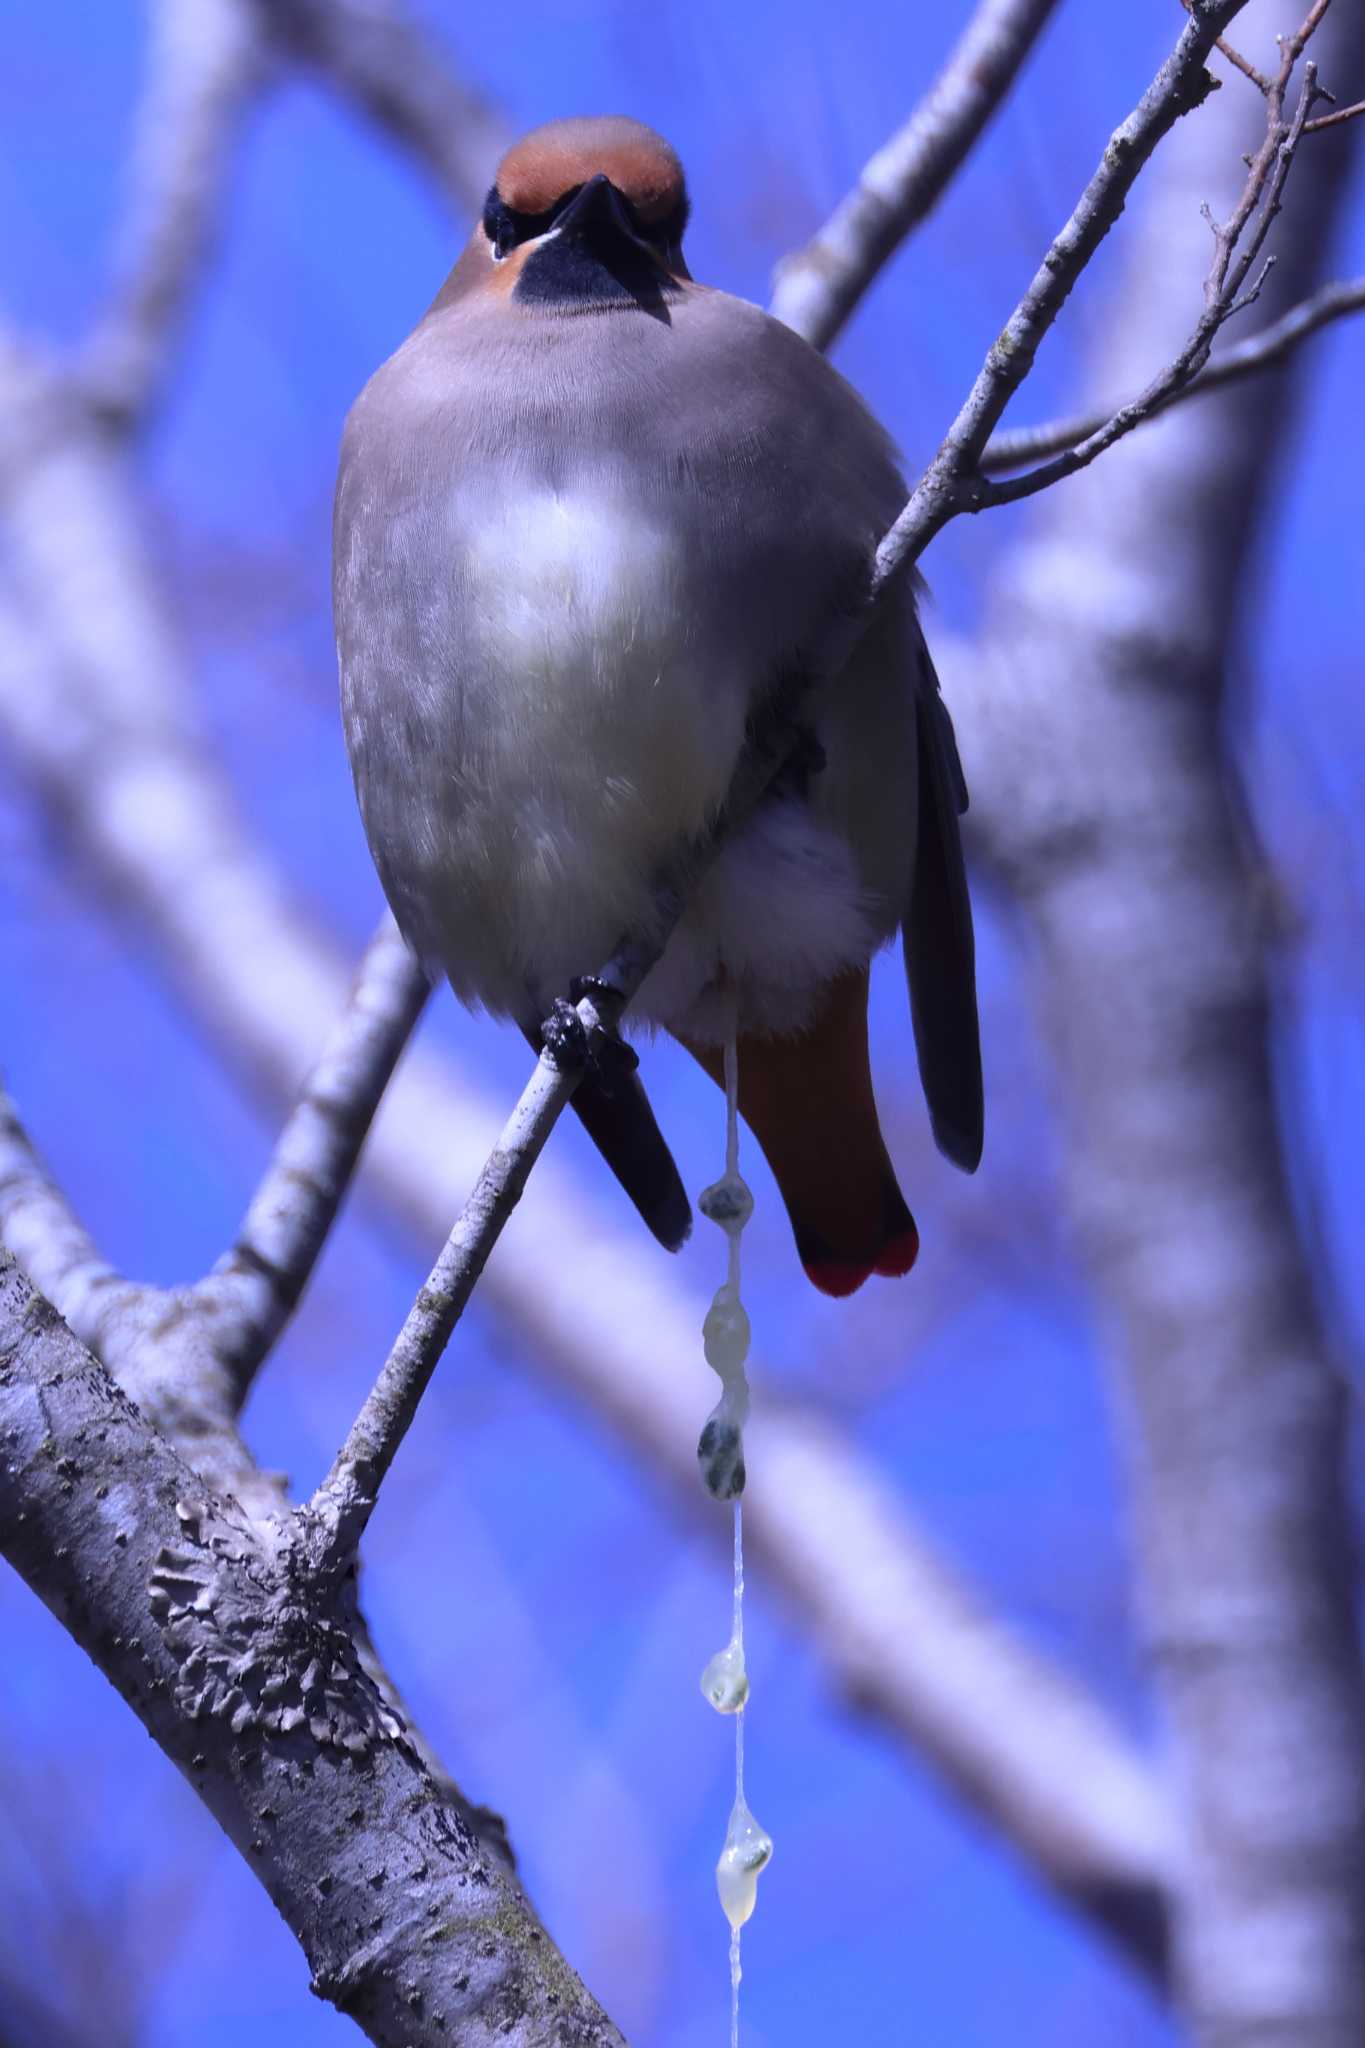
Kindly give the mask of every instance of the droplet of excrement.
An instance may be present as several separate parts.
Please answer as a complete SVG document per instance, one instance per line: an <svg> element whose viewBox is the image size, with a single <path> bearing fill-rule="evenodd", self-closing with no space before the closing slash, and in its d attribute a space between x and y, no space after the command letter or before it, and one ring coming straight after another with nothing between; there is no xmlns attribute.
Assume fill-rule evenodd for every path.
<svg viewBox="0 0 1365 2048"><path fill-rule="evenodd" d="M736 1289L727 1283L717 1290L703 1324L704 1351L708 1363L727 1384L732 1375L738 1374L747 1359L751 1335L749 1318Z"/></svg>
<svg viewBox="0 0 1365 2048"><path fill-rule="evenodd" d="M703 1695L716 1710L723 1714L736 1714L745 1706L749 1696L749 1682L745 1665L743 1644L736 1636L726 1646L711 1657L703 1671L700 1682Z"/></svg>
<svg viewBox="0 0 1365 2048"><path fill-rule="evenodd" d="M732 1929L736 1931L748 1921L755 1908L758 1876L771 1859L774 1844L756 1821L740 1794L733 1805L723 1849L716 1867L717 1887L722 1908Z"/></svg>
<svg viewBox="0 0 1365 2048"><path fill-rule="evenodd" d="M703 1217L717 1224L729 1234L744 1228L752 1213L754 1204L751 1192L740 1174L728 1174L705 1188L697 1199Z"/></svg>

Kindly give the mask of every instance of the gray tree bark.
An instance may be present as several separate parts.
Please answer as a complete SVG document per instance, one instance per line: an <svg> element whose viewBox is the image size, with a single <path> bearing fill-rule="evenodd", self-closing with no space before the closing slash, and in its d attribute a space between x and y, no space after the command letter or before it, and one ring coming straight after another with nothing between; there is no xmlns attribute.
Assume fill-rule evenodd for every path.
<svg viewBox="0 0 1365 2048"><path fill-rule="evenodd" d="M229 1497L213 1495L68 1330L7 1254L0 1253L0 1548L115 1686L218 1820L301 1941L316 1990L388 2048L610 2048L623 2040L541 1930L518 1887L432 1776L397 1712L365 1671L356 1649L353 1579L318 1583L279 1523L276 1538Z"/></svg>

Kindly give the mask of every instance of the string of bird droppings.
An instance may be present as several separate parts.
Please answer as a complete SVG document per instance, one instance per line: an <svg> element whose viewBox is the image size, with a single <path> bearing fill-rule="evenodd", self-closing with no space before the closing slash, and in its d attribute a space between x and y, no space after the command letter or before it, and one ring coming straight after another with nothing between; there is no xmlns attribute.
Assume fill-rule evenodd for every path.
<svg viewBox="0 0 1365 2048"><path fill-rule="evenodd" d="M773 1842L750 1813L744 1790L744 1720L750 1688L745 1661L743 1630L744 1576L742 1494L745 1482L743 1431L750 1407L746 1369L751 1327L741 1299L741 1234L753 1210L752 1195L739 1172L737 1002L731 997L724 1048L726 1103L726 1161L724 1177L704 1190L698 1202L703 1214L724 1229L728 1242L727 1277L715 1295L703 1327L704 1355L721 1380L722 1393L701 1434L697 1450L703 1481L713 1498L734 1500L734 1560L732 1630L728 1643L709 1660L700 1678L703 1694L716 1711L733 1716L735 1724L735 1795L716 1872L719 1900L730 1926L731 2048L739 2048L740 1931L755 1910L758 1876L772 1856Z"/></svg>

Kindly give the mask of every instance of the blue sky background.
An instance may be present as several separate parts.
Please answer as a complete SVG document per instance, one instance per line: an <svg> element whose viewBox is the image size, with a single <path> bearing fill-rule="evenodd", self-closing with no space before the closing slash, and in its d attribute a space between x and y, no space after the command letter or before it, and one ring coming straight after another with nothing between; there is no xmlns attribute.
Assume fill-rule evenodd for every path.
<svg viewBox="0 0 1365 2048"><path fill-rule="evenodd" d="M470 1794L502 1809L546 1923L634 2042L688 2048L723 2039L728 1981L711 1871L729 1806L730 1734L700 1702L696 1674L726 1630L725 1529L702 1512L684 1522L604 1428L572 1407L477 1302L440 1375L371 1534L367 1598L380 1642L428 1732ZM172 592L205 723L251 817L324 923L358 947L379 911L340 744L327 601L329 503L339 425L357 388L425 308L464 238L406 165L312 84L293 82L268 97L233 180L224 246L145 456L150 541ZM982 1174L968 1185L933 1158L916 1093L899 969L879 974L874 1023L888 1122L926 1244L916 1281L836 1308L799 1284L784 1221L760 1168L750 1287L761 1348L785 1382L836 1413L1015 1623L1085 1679L1128 1726L1156 1741L1134 1637L1122 1491L1098 1359L1054 1189L1047 1093L1008 914L984 904L981 957L992 1131ZM750 1796L778 1849L744 1947L747 2048L802 2048L853 2037L865 2048L989 2048L1019 2040L1159 2048L1164 2025L1127 1970L1045 1897L915 1761L834 1699L790 1612L751 1580ZM72 2018L75 2040L154 2048L324 2048L358 2036L308 1995L305 1963L262 1892L121 1703L16 1578L0 1579L0 1972ZM748 5L529 0L505 14L434 0L428 10L455 62L522 126L569 111L631 111L664 129L687 162L696 203L688 253L696 275L762 301L776 258L810 232L926 83L969 9L765 0ZM1361 329L1317 340L1287 493L1262 555L1245 674L1244 752L1266 832L1312 909L1283 1081L1301 1185L1321 1206L1345 1336L1365 1311L1354 1248L1362 1087L1361 742ZM107 1253L136 1275L169 1282L200 1274L231 1235L271 1135L159 980L137 932L109 917L53 825L30 807L0 757L0 1059L32 1129ZM1054 225L1178 30L1177 7L1088 8L1071 0L1035 54L1022 88L944 207L876 290L836 354L917 464L932 448ZM0 15L0 304L6 317L59 352L85 335L107 280L145 34L136 0L78 0ZM357 1207L338 1230L301 1317L254 1397L248 1431L261 1458L307 1488L321 1472L426 1263L424 1252ZM942 620L970 628L1025 508L949 528L926 563ZM650 1090L694 1188L717 1170L721 1115L705 1083L663 1048L650 1055ZM519 1039L440 1000L423 1028L509 1099L526 1065ZM1116 258L1107 251L1046 349L1021 416L1062 407ZM720 1254L704 1233L684 1256L698 1290L715 1284ZM619 1199L570 1130L591 1200ZM1365 272L1360 209L1337 271Z"/></svg>

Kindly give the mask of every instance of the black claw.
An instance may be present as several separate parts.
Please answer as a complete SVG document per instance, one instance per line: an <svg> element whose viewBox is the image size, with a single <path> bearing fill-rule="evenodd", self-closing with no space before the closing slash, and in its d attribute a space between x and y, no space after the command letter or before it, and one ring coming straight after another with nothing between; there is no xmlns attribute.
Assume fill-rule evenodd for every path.
<svg viewBox="0 0 1365 2048"><path fill-rule="evenodd" d="M541 1029L542 1044L554 1065L562 1071L579 1071L590 1063L590 1052L588 1034L574 1006L562 998L555 998L550 1016L544 1020Z"/></svg>
<svg viewBox="0 0 1365 2048"><path fill-rule="evenodd" d="M594 974L587 974L572 978L569 985L571 999L576 1004L586 996L596 1001L619 998L621 992L604 979Z"/></svg>
<svg viewBox="0 0 1365 2048"><path fill-rule="evenodd" d="M606 1094L613 1094L639 1068L638 1054L614 1033L598 1028L588 1031L572 1002L556 997L550 1014L541 1027L541 1041L555 1066L562 1071L576 1072L588 1069ZM590 992L583 977L570 985L575 1001Z"/></svg>

